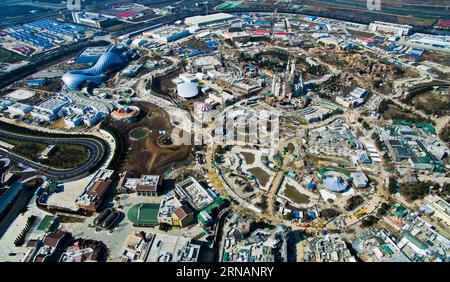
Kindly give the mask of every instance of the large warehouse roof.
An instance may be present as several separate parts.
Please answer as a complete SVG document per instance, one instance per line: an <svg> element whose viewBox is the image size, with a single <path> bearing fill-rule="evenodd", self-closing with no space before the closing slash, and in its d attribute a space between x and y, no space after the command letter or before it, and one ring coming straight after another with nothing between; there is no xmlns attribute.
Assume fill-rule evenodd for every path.
<svg viewBox="0 0 450 282"><path fill-rule="evenodd" d="M198 90L198 86L196 83L188 82L184 82L177 85L177 94L183 98L192 98L198 95L199 91Z"/></svg>
<svg viewBox="0 0 450 282"><path fill-rule="evenodd" d="M230 14L224 13L219 13L215 14L212 14L204 16L197 16L189 17L185 19L185 24L194 26L195 25L204 25L217 22L228 20L234 18L234 16Z"/></svg>

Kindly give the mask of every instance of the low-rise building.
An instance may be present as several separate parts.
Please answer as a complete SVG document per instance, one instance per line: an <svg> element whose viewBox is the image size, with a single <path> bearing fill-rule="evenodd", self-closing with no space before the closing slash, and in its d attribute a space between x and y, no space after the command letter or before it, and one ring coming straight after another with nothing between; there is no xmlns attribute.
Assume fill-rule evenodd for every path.
<svg viewBox="0 0 450 282"><path fill-rule="evenodd" d="M408 25L397 24L385 22L375 21L369 24L369 31L375 32L388 33L393 33L400 36L405 36L410 34L413 28L412 26Z"/></svg>
<svg viewBox="0 0 450 282"><path fill-rule="evenodd" d="M432 217L435 217L438 221L442 221L444 223L448 226L450 226L450 204L439 196L431 195L429 195L425 197L426 204L432 211Z"/></svg>
<svg viewBox="0 0 450 282"><path fill-rule="evenodd" d="M163 26L150 31L144 32L143 35L144 37L148 37L156 39L163 42L170 42L175 41L188 36L190 34L189 30L186 29L182 27L173 25L166 25L168 26Z"/></svg>
<svg viewBox="0 0 450 282"><path fill-rule="evenodd" d="M173 216L175 212L178 208L182 206L182 205L178 200L173 194L173 193L169 192L169 193L165 195L163 199L161 200L159 209L158 214L158 222L161 224L175 225L173 223Z"/></svg>
<svg viewBox="0 0 450 282"><path fill-rule="evenodd" d="M355 173L351 173L352 180L352 184L357 188L364 188L368 186L369 180L367 176L362 172L353 172Z"/></svg>
<svg viewBox="0 0 450 282"><path fill-rule="evenodd" d="M57 118L61 109L70 103L70 100L66 97L56 96L54 96L36 105L31 112L32 117L39 120L45 121L49 121L53 120Z"/></svg>
<svg viewBox="0 0 450 282"><path fill-rule="evenodd" d="M173 224L174 226L178 226L182 228L189 226L194 220L194 215L190 208L184 205L176 209L173 215Z"/></svg>
<svg viewBox="0 0 450 282"><path fill-rule="evenodd" d="M179 237L165 234L151 233L149 241L149 247L147 256L145 260L147 262L194 262L198 261L199 256L200 252L200 245L192 243L191 239L183 237Z"/></svg>
<svg viewBox="0 0 450 282"><path fill-rule="evenodd" d="M30 105L18 102L15 103L10 105L9 104L7 111L9 113L12 115L16 115L23 116L31 112L33 108Z"/></svg>
<svg viewBox="0 0 450 282"><path fill-rule="evenodd" d="M138 195L149 196L157 196L159 193L162 187L162 180L161 176L157 175L142 175L141 178L127 178L125 181L123 186L126 188L135 190L136 191Z"/></svg>
<svg viewBox="0 0 450 282"><path fill-rule="evenodd" d="M233 95L226 92L219 92L221 93L215 92L213 92L208 95L209 99L213 100L213 101L218 103L223 106L226 106L234 104L237 100L237 99L238 98Z"/></svg>
<svg viewBox="0 0 450 282"><path fill-rule="evenodd" d="M205 188L203 188L199 182L192 177L190 177L180 182L175 185L175 193L180 201L180 202L184 202L188 203L191 207L197 211L199 211L206 207L210 204L214 202L214 200L210 195Z"/></svg>
<svg viewBox="0 0 450 282"><path fill-rule="evenodd" d="M96 212L98 208L102 203L107 192L111 186L112 182L110 178L114 171L112 170L100 170L89 183L81 194L76 200L76 206L80 209L85 210L91 212Z"/></svg>
<svg viewBox="0 0 450 282"><path fill-rule="evenodd" d="M356 262L355 257L351 254L344 241L340 237L339 235L328 235L320 239L316 242L315 247L316 261L321 262Z"/></svg>
<svg viewBox="0 0 450 282"><path fill-rule="evenodd" d="M107 15L101 15L97 13L87 12L73 12L72 15L73 19L75 23L84 25L96 28L105 28L114 25L118 23L118 19L116 17Z"/></svg>

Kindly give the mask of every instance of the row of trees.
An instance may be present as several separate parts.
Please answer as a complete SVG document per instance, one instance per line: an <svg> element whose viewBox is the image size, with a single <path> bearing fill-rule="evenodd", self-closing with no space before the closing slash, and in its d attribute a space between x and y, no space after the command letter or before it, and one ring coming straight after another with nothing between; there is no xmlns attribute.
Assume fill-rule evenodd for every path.
<svg viewBox="0 0 450 282"><path fill-rule="evenodd" d="M128 144L126 144L126 138L123 138L119 130L111 125L110 122L110 117L109 117L103 121L100 126L100 130L101 129L106 131L113 136L116 145L113 153L113 157L107 169L111 169L116 171L120 170L121 165L126 155L126 148L128 148Z"/></svg>
<svg viewBox="0 0 450 282"><path fill-rule="evenodd" d="M22 246L25 242L26 236L35 221L36 221L37 217L33 215L32 215L28 217L25 227L22 230L17 237L14 242L14 245L17 247Z"/></svg>

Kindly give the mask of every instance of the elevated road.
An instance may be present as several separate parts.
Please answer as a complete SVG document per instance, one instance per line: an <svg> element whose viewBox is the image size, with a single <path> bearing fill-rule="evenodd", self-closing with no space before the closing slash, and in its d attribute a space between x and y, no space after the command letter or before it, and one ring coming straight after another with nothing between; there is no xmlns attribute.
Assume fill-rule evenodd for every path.
<svg viewBox="0 0 450 282"><path fill-rule="evenodd" d="M28 159L24 157L4 149L0 149L0 157L9 158L11 161L22 164L37 171L37 173L58 181L74 181L82 178L88 175L91 169L97 166L103 160L103 156L109 152L109 151L105 144L96 138L84 137L70 137L64 138L31 136L2 131L0 129L0 138L4 138L15 139L20 141L44 143L50 145L77 145L87 148L89 156L87 161L76 167L68 169L60 169L51 167Z"/></svg>

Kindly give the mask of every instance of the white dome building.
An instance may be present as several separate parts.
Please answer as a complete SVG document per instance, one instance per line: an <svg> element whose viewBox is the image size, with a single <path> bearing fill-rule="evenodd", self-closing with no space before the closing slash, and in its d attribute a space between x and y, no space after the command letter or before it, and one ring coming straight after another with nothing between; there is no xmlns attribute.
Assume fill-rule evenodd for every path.
<svg viewBox="0 0 450 282"><path fill-rule="evenodd" d="M198 95L199 93L198 85L196 83L188 82L184 82L177 85L177 92L179 96L183 98L188 99L192 98Z"/></svg>

